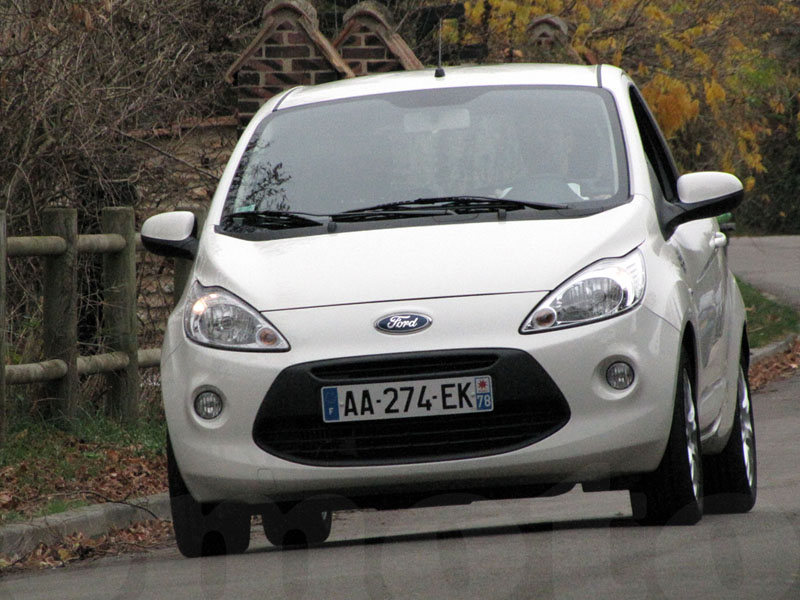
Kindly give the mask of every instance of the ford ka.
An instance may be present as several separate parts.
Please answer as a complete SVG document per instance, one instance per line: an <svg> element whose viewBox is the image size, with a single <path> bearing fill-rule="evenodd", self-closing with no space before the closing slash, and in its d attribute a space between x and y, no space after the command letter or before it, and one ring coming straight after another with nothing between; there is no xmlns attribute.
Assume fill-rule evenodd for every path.
<svg viewBox="0 0 800 600"><path fill-rule="evenodd" d="M202 226L190 211L154 215L141 227L145 247L160 255L193 259L190 281L167 325L161 363L171 504L178 548L186 556L244 552L250 540L252 514L261 515L266 538L278 546L323 543L331 533L332 511L355 508L393 508L558 494L580 484L584 491L629 490L634 519L649 524L693 524L706 512L747 512L755 503L757 486L755 434L747 377L749 351L743 302L727 264L727 239L715 220L742 200L742 184L734 175L718 172L679 174L663 136L632 79L612 66L504 65L386 74L288 90L268 100L249 123L231 157Z"/></svg>

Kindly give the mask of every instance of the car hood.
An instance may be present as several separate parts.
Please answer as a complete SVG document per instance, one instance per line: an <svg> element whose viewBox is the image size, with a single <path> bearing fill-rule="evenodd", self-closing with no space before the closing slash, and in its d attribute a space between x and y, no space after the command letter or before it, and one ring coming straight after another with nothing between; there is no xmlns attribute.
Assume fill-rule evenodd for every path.
<svg viewBox="0 0 800 600"><path fill-rule="evenodd" d="M243 240L205 230L195 270L196 278L205 286L219 285L238 295L260 311L268 311L331 305L476 295L549 291L579 270L599 259L624 255L642 242L646 236L639 203L635 201L595 215L579 218L491 222L404 227L326 234L259 242Z"/></svg>

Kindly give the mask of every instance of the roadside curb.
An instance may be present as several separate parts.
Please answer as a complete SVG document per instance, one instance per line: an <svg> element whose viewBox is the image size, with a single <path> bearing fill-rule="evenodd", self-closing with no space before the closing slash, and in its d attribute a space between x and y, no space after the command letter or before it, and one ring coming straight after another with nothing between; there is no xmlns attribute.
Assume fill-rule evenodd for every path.
<svg viewBox="0 0 800 600"><path fill-rule="evenodd" d="M134 524L154 518L171 520L168 494L166 492L124 503L108 503L93 505L50 516L34 519L28 523L8 525L0 528L0 553L8 555L23 555L33 550L41 543L49 545L60 541L69 535L80 533L88 537L105 535L113 528L124 528ZM793 345L800 335L792 333L783 340L751 350L751 364L755 364L787 350Z"/></svg>
<svg viewBox="0 0 800 600"><path fill-rule="evenodd" d="M784 340L778 341L763 347L752 349L750 355L750 363L755 364L782 352L785 352L789 350L800 336L800 334L789 334Z"/></svg>
<svg viewBox="0 0 800 600"><path fill-rule="evenodd" d="M25 523L8 525L0 528L0 553L21 556L33 550L41 543L48 545L64 540L67 536L80 533L88 537L106 535L112 528L124 528L139 522L156 518L161 519L171 519L168 494L166 492L124 503L115 502L92 505L49 516L37 518Z"/></svg>

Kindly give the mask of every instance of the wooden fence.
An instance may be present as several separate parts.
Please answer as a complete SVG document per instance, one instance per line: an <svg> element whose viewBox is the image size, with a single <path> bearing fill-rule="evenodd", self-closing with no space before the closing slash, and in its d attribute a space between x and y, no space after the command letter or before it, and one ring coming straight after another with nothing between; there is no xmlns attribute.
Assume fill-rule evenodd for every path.
<svg viewBox="0 0 800 600"><path fill-rule="evenodd" d="M79 375L105 374L109 384L108 410L126 424L137 420L140 388L139 368L159 366L160 348L138 348L136 264L137 238L133 208L124 207L104 208L101 221L101 234L77 235L77 210L68 208L53 208L43 211L43 236L27 237L7 237L5 211L0 211L0 357L4 368L0 370L0 447L4 444L6 432L7 385L43 383L50 412L69 421L75 417L79 401ZM24 256L43 256L43 334L44 360L35 363L7 365L6 280L7 259ZM80 253L103 253L102 275L103 333L108 349L107 353L84 356L78 355L77 308L77 258ZM175 270L185 272L185 265ZM176 291L181 282L176 281Z"/></svg>

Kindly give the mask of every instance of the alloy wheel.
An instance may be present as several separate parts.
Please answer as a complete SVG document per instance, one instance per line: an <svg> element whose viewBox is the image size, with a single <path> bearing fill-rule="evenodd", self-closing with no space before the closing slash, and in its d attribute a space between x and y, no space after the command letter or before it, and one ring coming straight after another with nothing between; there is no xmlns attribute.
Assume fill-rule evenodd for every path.
<svg viewBox="0 0 800 600"><path fill-rule="evenodd" d="M756 462L755 451L755 438L753 421L751 400L748 386L747 386L743 369L740 366L739 375L739 403L741 426L742 447L746 474L748 485L752 488L755 483L755 466Z"/></svg>
<svg viewBox="0 0 800 600"><path fill-rule="evenodd" d="M687 453L688 460L694 497L698 500L701 496L701 492L702 486L700 462L701 460L698 428L695 408L694 406L691 382L688 372L684 371L682 377L685 417Z"/></svg>

